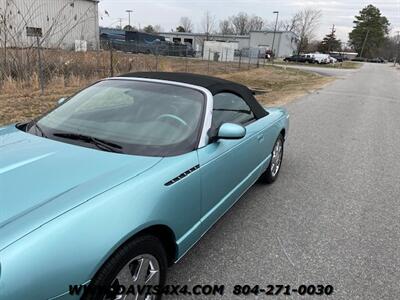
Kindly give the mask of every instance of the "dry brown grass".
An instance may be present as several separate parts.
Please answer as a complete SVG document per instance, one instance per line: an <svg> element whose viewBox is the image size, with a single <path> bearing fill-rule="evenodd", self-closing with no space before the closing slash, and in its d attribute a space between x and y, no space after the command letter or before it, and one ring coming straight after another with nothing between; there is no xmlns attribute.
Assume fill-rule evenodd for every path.
<svg viewBox="0 0 400 300"><path fill-rule="evenodd" d="M238 69L238 63L224 64L191 59L164 57L158 57L157 63L152 55L133 55L119 53L115 58L115 74L141 70L154 70L184 72L190 72L217 76L244 84L252 88L266 92L256 96L263 104L282 104L322 86L333 79L298 70L286 70L271 66L256 68L255 64L250 67L246 64L242 64L242 70ZM41 96L39 90L39 82L37 74L33 73L27 80L16 80L10 77L6 78L0 88L0 124L7 124L32 119L54 107L58 99L72 94L87 85L101 78L108 76L105 63L98 65L94 62L99 60L82 53L82 61L68 62L75 66L64 73L55 73L46 84L45 94ZM83 71L81 75L76 75L76 64L80 64ZM94 72L89 69L93 67L104 70ZM61 60L66 61L65 56Z"/></svg>
<svg viewBox="0 0 400 300"><path fill-rule="evenodd" d="M256 69L249 71L240 72L231 74L223 75L220 77L241 83L255 90L264 91L266 92L259 94L255 97L262 103L268 105L281 105L291 101L299 97L322 87L326 84L335 80L331 77L325 77L314 73L310 73L294 69L285 69L278 67L268 66L268 67Z"/></svg>

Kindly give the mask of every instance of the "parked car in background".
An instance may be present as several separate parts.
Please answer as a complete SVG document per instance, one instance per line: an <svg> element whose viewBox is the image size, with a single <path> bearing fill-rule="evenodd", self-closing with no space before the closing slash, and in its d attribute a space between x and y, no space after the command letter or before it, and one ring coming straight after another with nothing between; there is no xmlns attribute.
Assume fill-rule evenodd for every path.
<svg viewBox="0 0 400 300"><path fill-rule="evenodd" d="M304 54L308 57L313 60L314 63L322 64L326 64L330 62L329 56L328 54L316 53L310 53L308 54Z"/></svg>
<svg viewBox="0 0 400 300"><path fill-rule="evenodd" d="M313 56L308 54L306 54L305 56L304 54L306 61L306 63L314 63L316 62Z"/></svg>
<svg viewBox="0 0 400 300"><path fill-rule="evenodd" d="M378 63L385 63L385 60L384 59L380 57L375 57L377 58L371 58L367 60L367 62Z"/></svg>
<svg viewBox="0 0 400 300"><path fill-rule="evenodd" d="M338 62L339 61L335 58L331 56L329 56L328 60L329 58L329 63L330 63L334 64Z"/></svg>
<svg viewBox="0 0 400 300"><path fill-rule="evenodd" d="M347 59L343 56L344 55L334 53L330 53L329 55L337 60L337 62L342 62Z"/></svg>
<svg viewBox="0 0 400 300"><path fill-rule="evenodd" d="M364 62L367 60L365 58L361 57L356 57L351 60L353 61L360 62Z"/></svg>
<svg viewBox="0 0 400 300"><path fill-rule="evenodd" d="M306 57L303 55L292 55L294 56L286 57L285 56L284 61L287 62L296 62L305 63L306 61Z"/></svg>

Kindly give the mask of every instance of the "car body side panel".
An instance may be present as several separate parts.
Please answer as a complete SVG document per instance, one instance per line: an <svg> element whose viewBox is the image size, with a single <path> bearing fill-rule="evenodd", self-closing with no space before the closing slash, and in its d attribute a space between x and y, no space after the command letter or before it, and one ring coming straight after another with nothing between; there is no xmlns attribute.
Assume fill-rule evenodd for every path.
<svg viewBox="0 0 400 300"><path fill-rule="evenodd" d="M170 186L164 186L166 182L198 164L197 152L193 152L175 157L164 158L158 165L134 179L124 183L71 210L39 228L4 249L0 254L1 271L0 280L0 299L36 299L45 299L66 293L70 284L80 284L89 281L105 261L118 247L136 233L153 225L166 225L175 233L176 239L180 239L200 218L200 179L199 172L195 171ZM186 245L199 239L199 231L195 231L187 238Z"/></svg>
<svg viewBox="0 0 400 300"><path fill-rule="evenodd" d="M210 227L237 199L260 175L260 166L267 156L267 154L261 151L262 145L265 142L263 129L262 120L258 120L246 126L246 136L239 140L227 140L221 139L203 148L198 150L200 169L202 184L202 226L204 230Z"/></svg>
<svg viewBox="0 0 400 300"><path fill-rule="evenodd" d="M288 123L287 112L283 109L270 109L269 115L246 126L247 132L245 137L240 140L221 140L206 147L198 150L202 185L202 216L201 223L203 234L245 193L266 169L269 163L273 146L280 132L288 127Z"/></svg>
<svg viewBox="0 0 400 300"><path fill-rule="evenodd" d="M240 184L243 180L251 171L255 169L259 162L260 158L256 154L257 141L256 136L256 130L249 130L249 124L245 137L239 140L229 140L221 139L203 148L198 150L200 166L200 170L202 181L202 216L203 225L207 226L214 223L219 214L217 212L210 214L219 201L223 199L232 191L237 188L242 189L246 187ZM234 199L234 195L228 199L224 199L227 205Z"/></svg>

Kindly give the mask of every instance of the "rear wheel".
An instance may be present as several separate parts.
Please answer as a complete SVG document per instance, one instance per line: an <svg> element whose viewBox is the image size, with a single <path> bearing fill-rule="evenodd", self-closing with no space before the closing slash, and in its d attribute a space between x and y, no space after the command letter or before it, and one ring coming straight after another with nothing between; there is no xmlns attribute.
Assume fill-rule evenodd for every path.
<svg viewBox="0 0 400 300"><path fill-rule="evenodd" d="M277 139L274 145L271 155L271 159L266 171L262 174L260 178L263 182L268 183L273 183L277 178L278 177L282 162L284 145L284 139L282 134L280 134Z"/></svg>
<svg viewBox="0 0 400 300"><path fill-rule="evenodd" d="M121 299L128 300L156 300L162 298L158 295L148 294L144 293L146 286L163 286L166 280L167 262L167 256L160 240L153 236L141 236L131 241L116 251L97 273L91 282L89 292L81 299L90 300L117 300ZM138 293L138 288L143 289L142 293ZM122 287L126 290L122 293Z"/></svg>

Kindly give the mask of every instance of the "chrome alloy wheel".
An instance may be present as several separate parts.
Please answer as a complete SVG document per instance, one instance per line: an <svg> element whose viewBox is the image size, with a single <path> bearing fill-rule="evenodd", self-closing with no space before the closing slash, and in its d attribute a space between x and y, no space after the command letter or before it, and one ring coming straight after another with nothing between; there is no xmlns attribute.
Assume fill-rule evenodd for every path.
<svg viewBox="0 0 400 300"><path fill-rule="evenodd" d="M274 178L277 174L280 168L282 160L283 150L283 144L282 139L278 139L275 145L272 153L271 164L271 173Z"/></svg>
<svg viewBox="0 0 400 300"><path fill-rule="evenodd" d="M115 295L110 299L108 295L103 298L105 300L152 300L156 299L156 295L146 295L145 293L141 294L137 293L137 288L138 286L144 289L144 286L155 286L160 284L160 267L158 262L156 258L149 254L144 254L135 257L124 266L113 281L112 286L124 286L128 290L130 286L134 286L136 294L128 293L122 293Z"/></svg>

